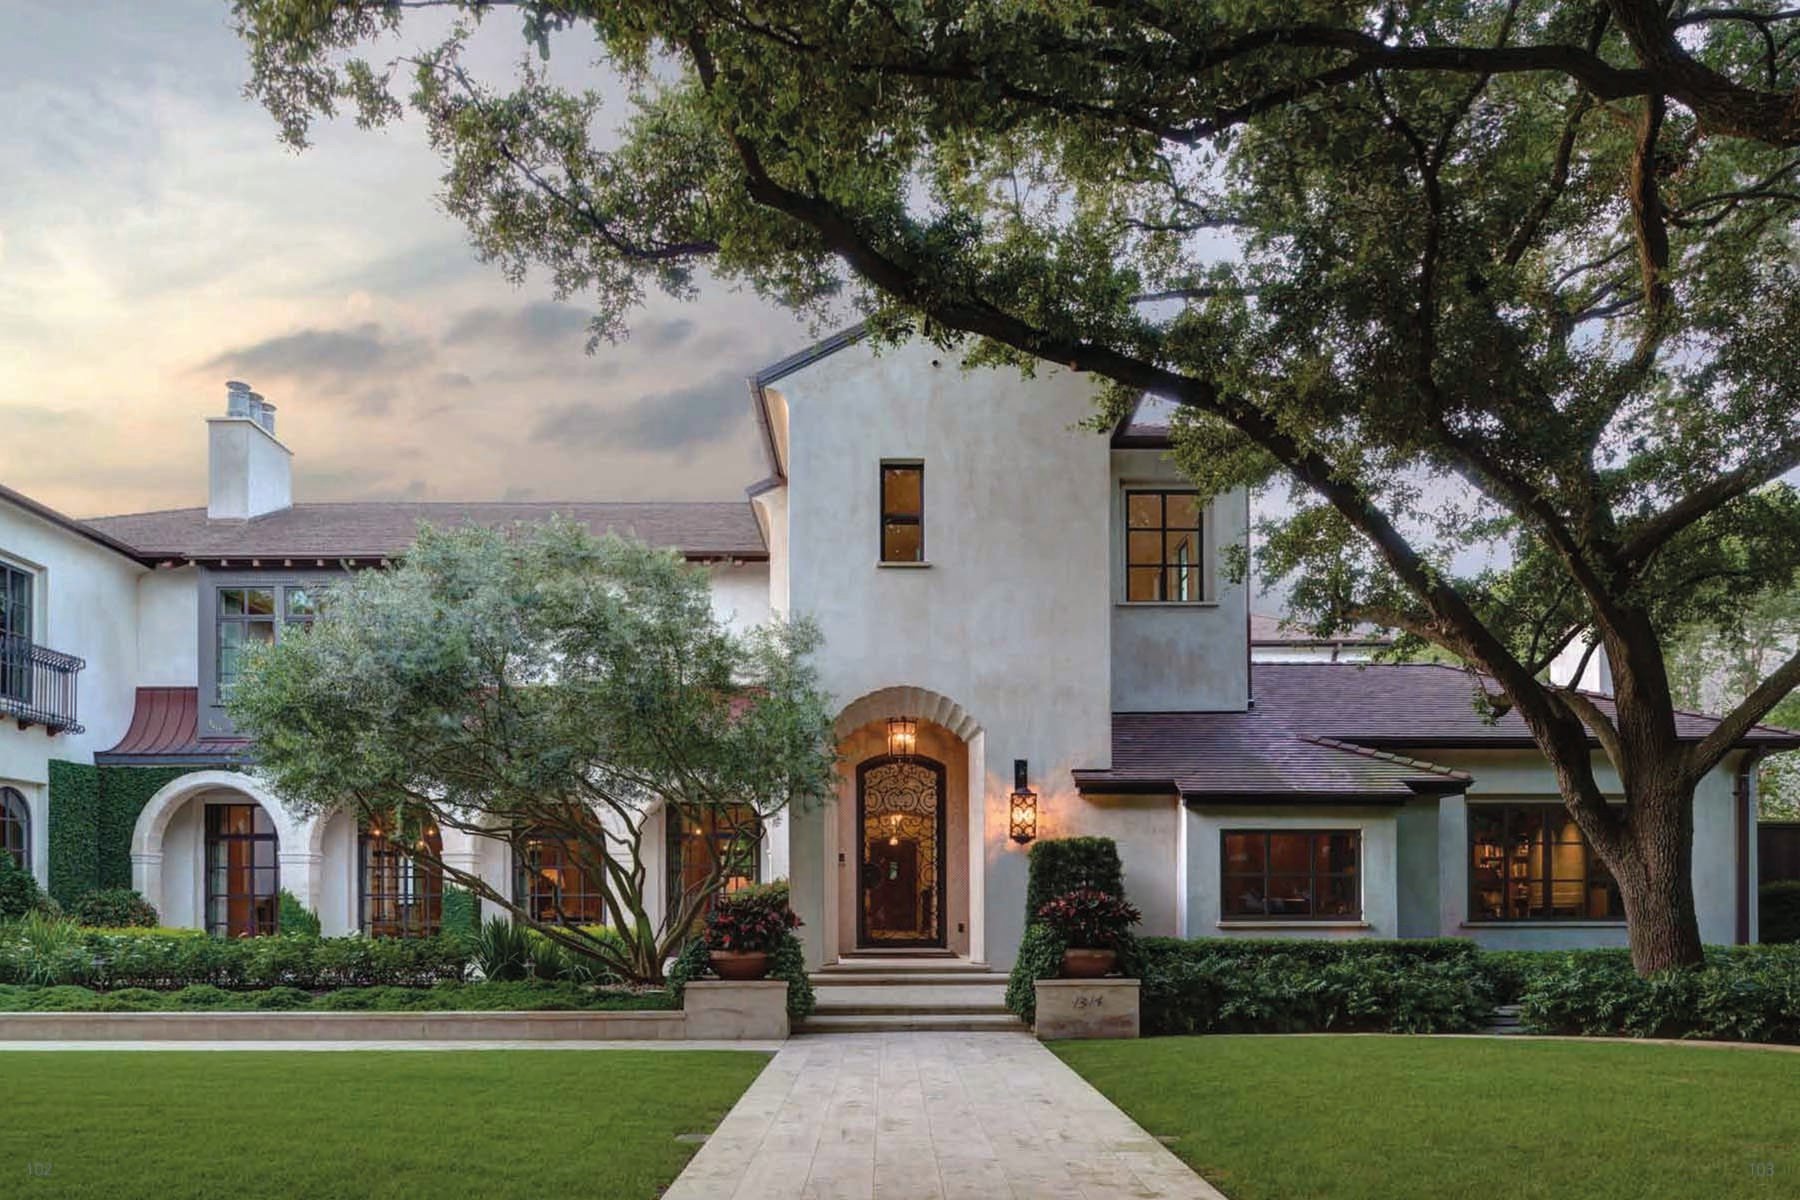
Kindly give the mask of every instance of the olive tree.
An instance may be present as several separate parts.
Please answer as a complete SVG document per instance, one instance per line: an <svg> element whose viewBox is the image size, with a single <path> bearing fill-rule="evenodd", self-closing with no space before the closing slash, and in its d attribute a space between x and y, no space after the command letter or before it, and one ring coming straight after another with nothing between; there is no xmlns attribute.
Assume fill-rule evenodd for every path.
<svg viewBox="0 0 1800 1200"><path fill-rule="evenodd" d="M314 118L346 108L369 126L416 114L445 162L442 204L467 225L478 253L512 275L541 268L560 292L591 299L595 339L622 336L648 288L688 297L709 277L742 283L803 310L853 303L882 340L914 333L967 348L967 361L1073 367L1102 383L1109 417L1146 392L1178 404L1181 459L1203 488L1288 481L1294 500L1266 533L1264 566L1288 579L1297 612L1321 633L1373 620L1468 663L1475 702L1517 711L1550 764L1570 813L1620 884L1640 971L1701 960L1691 874L1694 787L1800 678L1800 656L1788 656L1732 703L1716 731L1697 742L1678 740L1663 638L1791 583L1800 557L1800 504L1782 478L1800 462L1800 297L1792 237L1800 204L1800 10L1765 0L1710 6L1679 0L932 0L235 0L256 96L298 147ZM1544 681L1545 665L1576 638L1605 648L1617 687L1611 705ZM552 51L592 61L625 85L630 101L616 114L542 65ZM465 47L520 29L517 74L483 78ZM1625 804L1612 805L1594 769L1596 753L1616 766ZM419 9L441 10L424 45L405 42Z"/></svg>
<svg viewBox="0 0 1800 1200"><path fill-rule="evenodd" d="M392 569L361 571L330 589L314 625L252 655L228 701L238 728L254 739L256 768L297 812L344 812L381 831L418 861L572 949L633 980L656 981L714 894L741 868L766 822L788 809L809 807L832 795L835 757L828 703L807 660L817 636L805 623L775 623L741 634L728 629L711 608L707 573L670 552L612 536L598 541L577 523L557 521L506 528L421 529L417 541ZM570 915L491 884L467 859L438 851L433 828L505 843L516 862L528 862L531 840L559 840L600 896L604 921L620 940L563 918ZM658 923L652 920L644 836L657 813L713 832L694 841L700 869L686 871Z"/></svg>

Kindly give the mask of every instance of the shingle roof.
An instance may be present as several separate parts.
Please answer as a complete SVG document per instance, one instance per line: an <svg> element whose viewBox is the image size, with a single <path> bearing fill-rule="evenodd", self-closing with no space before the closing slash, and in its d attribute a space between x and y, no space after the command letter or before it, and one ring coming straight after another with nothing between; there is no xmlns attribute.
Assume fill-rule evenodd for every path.
<svg viewBox="0 0 1800 1200"><path fill-rule="evenodd" d="M1311 734L1377 747L1526 747L1535 745L1521 717L1511 711L1492 723L1473 707L1476 682L1466 670L1446 664L1258 664L1253 665L1253 692L1257 709L1285 714L1287 720ZM1788 748L1800 748L1800 733L1759 724L1746 735L1740 745ZM1677 737L1698 742L1718 724L1715 718L1684 711L1676 716ZM1612 716L1613 700L1595 694L1597 706Z"/></svg>
<svg viewBox="0 0 1800 1200"><path fill-rule="evenodd" d="M96 763L136 765L163 764L233 763L242 760L249 741L241 738L200 738L198 727L198 689L194 687L141 687L136 690L135 705L130 726L115 746L95 754Z"/></svg>
<svg viewBox="0 0 1800 1200"><path fill-rule="evenodd" d="M753 510L747 502L537 503L472 502L460 503L363 502L302 504L247 521L208 519L204 507L96 518L85 524L151 558L331 558L392 556L410 546L421 522L444 527L471 524L490 526L545 520L555 513L584 523L598 535L609 531L634 536L653 545L675 548L690 558L767 558L767 548Z"/></svg>
<svg viewBox="0 0 1800 1200"><path fill-rule="evenodd" d="M1239 712L1114 713L1111 769L1073 771L1078 788L1088 793L1177 791L1187 800L1267 802L1310 800L1401 801L1418 792L1461 791L1470 776L1396 751L1535 747L1521 719L1512 713L1490 722L1473 706L1475 681L1461 668L1435 664L1254 663L1252 669L1253 708ZM1758 725L1739 744L1774 749L1800 748L1800 733ZM1677 736L1696 741L1717 725L1714 718L1684 712L1677 717ZM1594 697L1604 711L1613 709L1609 698Z"/></svg>
<svg viewBox="0 0 1800 1200"><path fill-rule="evenodd" d="M1277 645L1385 645L1393 640L1389 633L1373 625L1358 625L1348 632L1334 637L1321 638L1279 616L1253 611L1250 615L1250 637L1252 644Z"/></svg>

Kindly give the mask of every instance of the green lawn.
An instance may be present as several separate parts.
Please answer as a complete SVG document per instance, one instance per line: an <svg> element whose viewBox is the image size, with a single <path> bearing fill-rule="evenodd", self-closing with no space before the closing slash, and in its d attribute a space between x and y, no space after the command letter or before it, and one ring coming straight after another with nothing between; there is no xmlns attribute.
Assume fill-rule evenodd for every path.
<svg viewBox="0 0 1800 1200"><path fill-rule="evenodd" d="M768 1055L750 1052L513 1050L501 1051L190 1052L0 1052L6 1116L0 1122L0 1195L12 1198L104 1197L108 1200L220 1196L545 1198L584 1196L651 1200L677 1175L696 1148L676 1135L709 1132L766 1064Z"/></svg>
<svg viewBox="0 0 1800 1200"><path fill-rule="evenodd" d="M1057 1043L1052 1050L1153 1134L1174 1139L1171 1149L1234 1200L1438 1200L1458 1196L1600 1200L1680 1200L1800 1196L1800 1054L1687 1046L1385 1037L1217 1037Z"/></svg>

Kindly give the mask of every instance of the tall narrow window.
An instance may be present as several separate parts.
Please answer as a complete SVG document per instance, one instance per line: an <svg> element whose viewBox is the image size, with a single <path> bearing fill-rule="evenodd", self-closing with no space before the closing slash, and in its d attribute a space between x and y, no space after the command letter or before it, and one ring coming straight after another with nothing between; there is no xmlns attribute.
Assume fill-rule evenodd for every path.
<svg viewBox="0 0 1800 1200"><path fill-rule="evenodd" d="M1195 602L1203 599L1203 506L1195 491L1133 490L1126 492L1126 599L1133 602Z"/></svg>
<svg viewBox="0 0 1800 1200"><path fill-rule="evenodd" d="M208 932L218 936L239 937L271 935L278 931L279 873L276 830L266 812L257 803L206 805L206 915Z"/></svg>
<svg viewBox="0 0 1800 1200"><path fill-rule="evenodd" d="M29 831L29 809L22 793L12 787L0 787L0 852L10 858L15 866L27 872L31 870Z"/></svg>
<svg viewBox="0 0 1800 1200"><path fill-rule="evenodd" d="M1478 921L1622 920L1625 914L1618 887L1597 854L1593 853L1563 805L1555 803L1501 804L1472 803L1466 808L1470 843L1469 877L1470 885L1469 920Z"/></svg>
<svg viewBox="0 0 1800 1200"><path fill-rule="evenodd" d="M33 638L33 576L31 572L0 562L0 699L29 703L31 696L31 645Z"/></svg>
<svg viewBox="0 0 1800 1200"><path fill-rule="evenodd" d="M274 589L263 587L229 587L218 590L216 679L219 699L223 701L230 693L241 670L245 650L252 645L273 643L276 638L276 602Z"/></svg>
<svg viewBox="0 0 1800 1200"><path fill-rule="evenodd" d="M728 893L755 883L759 879L761 824L749 806L736 805L723 809L707 809L690 815L678 815L671 809L667 822L668 892L671 905L685 892L702 884L711 871L716 857L725 872L724 890Z"/></svg>
<svg viewBox="0 0 1800 1200"><path fill-rule="evenodd" d="M559 833L534 829L526 835L515 872L515 898L535 920L568 925L601 925L607 921L601 890L588 861L591 848Z"/></svg>
<svg viewBox="0 0 1800 1200"><path fill-rule="evenodd" d="M386 831L374 826L364 828L359 837L361 878L360 899L360 926L365 936L408 937L432 936L440 932L442 922L443 870L413 856L415 847L395 840ZM427 828L416 846L441 859L442 845L440 832L434 826Z"/></svg>
<svg viewBox="0 0 1800 1200"><path fill-rule="evenodd" d="M885 563L921 563L925 561L923 529L923 464L884 462L881 466L881 561Z"/></svg>
<svg viewBox="0 0 1800 1200"><path fill-rule="evenodd" d="M1318 919L1353 920L1361 917L1360 832L1356 830L1321 831L1228 831L1222 834L1222 915L1229 920L1295 920Z"/></svg>

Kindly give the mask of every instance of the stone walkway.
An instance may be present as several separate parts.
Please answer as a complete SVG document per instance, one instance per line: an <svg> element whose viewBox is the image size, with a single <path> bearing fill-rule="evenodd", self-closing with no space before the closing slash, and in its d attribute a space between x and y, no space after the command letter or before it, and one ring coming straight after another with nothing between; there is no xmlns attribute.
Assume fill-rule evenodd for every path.
<svg viewBox="0 0 1800 1200"><path fill-rule="evenodd" d="M804 1036L789 1040L664 1196L666 1200L1119 1200L1225 1200L1220 1194L1026 1033L891 1033Z"/></svg>

